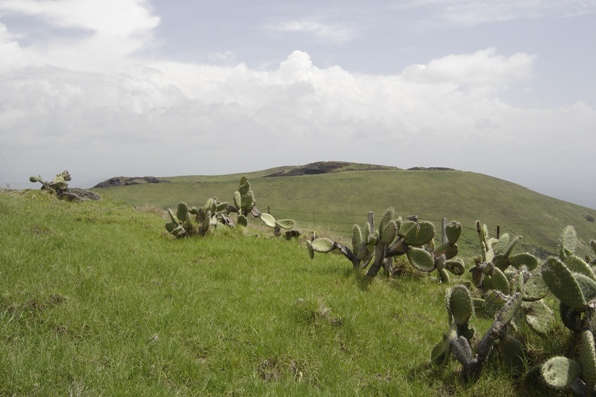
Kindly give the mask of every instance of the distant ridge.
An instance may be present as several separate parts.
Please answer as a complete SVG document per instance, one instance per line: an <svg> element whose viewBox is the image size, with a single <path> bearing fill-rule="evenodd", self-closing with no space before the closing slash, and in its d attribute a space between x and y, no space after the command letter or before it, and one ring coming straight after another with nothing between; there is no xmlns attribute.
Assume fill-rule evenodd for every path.
<svg viewBox="0 0 596 397"><path fill-rule="evenodd" d="M357 171L365 171L404 170L398 167L372 164L335 161L319 161L304 165L296 166L286 166L260 171L259 177L275 177L296 176L311 175ZM169 182L171 181L167 179L160 179L151 176L139 177L133 177L120 176L110 178L95 185L93 188L103 188L127 186L142 184L151 184ZM423 167L419 166L406 169L409 171L456 171L452 168L442 167Z"/></svg>
<svg viewBox="0 0 596 397"><path fill-rule="evenodd" d="M163 209L172 208L182 201L199 206L211 197L231 199L242 176L249 178L260 206L281 219L293 219L304 229L329 230L351 240L353 225L362 223L368 212L373 211L377 216L390 206L401 216L416 215L437 225L445 218L461 222L464 228L459 248L469 256L478 255L478 238L475 224L479 220L493 230L499 225L500 230L513 236L524 236L517 248L520 252L526 250L542 257L551 253L556 254L560 233L566 225L574 225L580 238L581 255L594 253L587 242L596 237L596 209L587 208L540 194L524 187L501 179L477 173L437 167L406 170L394 167L334 161L322 161L299 166L286 166L258 171L221 175L190 175L159 178L170 183L151 183L145 180L113 180L108 189L97 189L101 195L136 205L150 204ZM290 179L284 176L298 176Z"/></svg>

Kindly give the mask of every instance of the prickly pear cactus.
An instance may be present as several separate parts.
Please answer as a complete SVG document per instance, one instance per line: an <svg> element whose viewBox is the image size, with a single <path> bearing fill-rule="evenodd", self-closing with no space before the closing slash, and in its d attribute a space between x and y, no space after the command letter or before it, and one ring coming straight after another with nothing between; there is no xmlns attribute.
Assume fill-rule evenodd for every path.
<svg viewBox="0 0 596 397"><path fill-rule="evenodd" d="M510 269L510 267L520 271L530 272L538 268L540 264L538 258L528 253L513 254L514 248L522 237L518 236L512 239L506 232L498 239L489 237L487 226L477 221L476 227L480 243L481 256L475 260L475 266L469 270L472 273L474 284L485 291L492 289L498 289L505 293L508 293L505 284L504 273Z"/></svg>
<svg viewBox="0 0 596 397"><path fill-rule="evenodd" d="M29 178L30 182L34 183L38 182L42 184L41 190L48 190L53 193L55 193L60 197L64 191L66 191L68 187L68 183L67 182L71 181L71 177L68 171L66 170L54 176L56 177L51 181L44 181L41 176L32 176Z"/></svg>
<svg viewBox="0 0 596 397"><path fill-rule="evenodd" d="M434 250L434 242L435 230L432 223L424 221L419 221L416 216L404 222L401 218L394 219L394 209L390 207L383 212L378 227L375 227L373 211L368 213L368 222L362 227L354 224L350 248L338 242L334 242L333 249L339 249L344 256L351 261L355 269L365 269L370 265L366 275L374 278L383 267L388 275L393 273L393 265L394 257L404 255L412 266L419 271L430 272L437 270L437 278L442 282L449 282L449 272L459 276L464 274L465 268L463 261L454 258L458 252L457 241L461 233L461 224L457 222L450 222L445 230L449 240ZM312 250L315 240L307 246L311 259L316 251Z"/></svg>
<svg viewBox="0 0 596 397"><path fill-rule="evenodd" d="M593 333L589 330L585 330L581 333L578 351L578 355L575 359L559 356L552 357L543 364L540 368L543 379L550 387L561 389L570 386L574 386L573 389L578 395L593 395L596 382L596 356Z"/></svg>
<svg viewBox="0 0 596 397"><path fill-rule="evenodd" d="M524 358L526 354L522 343L507 333L509 325L521 307L522 301L522 293L518 292L510 296L504 304L495 314L493 323L473 350L470 340L474 334L474 328L469 325L469 321L474 312L474 302L468 289L461 284L447 291L445 299L445 303L449 316L450 331L433 349L431 355L431 362L436 365L443 365L448 362L447 358L451 355L463 366L462 376L467 380L473 380L478 378L484 365L493 349L493 345L498 341L502 346L504 361L517 368L523 368L525 364Z"/></svg>
<svg viewBox="0 0 596 397"><path fill-rule="evenodd" d="M170 217L170 222L166 223L165 227L168 232L177 237L183 237L190 236L197 233L198 229L194 226L192 220L193 216L188 206L185 202L180 202L177 207L176 213L173 212L172 209L168 209L168 214ZM197 210L193 208L193 211Z"/></svg>
<svg viewBox="0 0 596 397"><path fill-rule="evenodd" d="M238 213L237 220L237 224L245 227L249 224L247 218L249 214L255 218L259 218L266 226L274 229L274 235L281 235L281 229L292 229L297 223L292 219L286 219L276 220L271 214L265 213L261 213L256 206L256 201L255 196L248 178L242 176L239 183L239 188L234 193L233 200L234 206L228 206L229 211Z"/></svg>

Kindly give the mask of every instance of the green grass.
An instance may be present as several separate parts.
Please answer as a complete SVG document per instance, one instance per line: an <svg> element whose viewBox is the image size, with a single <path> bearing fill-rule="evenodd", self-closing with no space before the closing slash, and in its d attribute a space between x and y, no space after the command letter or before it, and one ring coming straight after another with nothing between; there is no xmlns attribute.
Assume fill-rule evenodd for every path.
<svg viewBox="0 0 596 397"><path fill-rule="evenodd" d="M454 363L442 371L429 366L431 349L447 330L447 317L443 302L446 287L428 276L410 272L396 280L380 276L371 280L352 270L350 265L341 255L318 255L310 261L302 242L271 238L271 231L252 227L246 230L220 229L205 237L174 240L165 233L163 217L153 211L139 211L115 201L68 203L39 191L0 191L0 396L106 395L189 396L386 396L494 396L557 395L549 390L523 388L493 358L477 383L466 384L458 377L459 365ZM547 356L565 346L570 334L560 326L544 339L529 334L528 341L536 355ZM474 323L482 334L491 321L475 318ZM256 193L266 190L260 183L255 186Z"/></svg>
<svg viewBox="0 0 596 397"><path fill-rule="evenodd" d="M397 216L404 217L415 214L439 227L443 218L460 221L464 228L459 244L462 255L468 259L479 254L475 226L476 219L486 223L492 236L496 235L496 227L500 226L501 233L524 236L515 252L530 252L542 257L557 252L558 238L564 226L571 224L575 227L581 242L578 251L582 255L592 252L587 243L596 236L596 223L587 221L585 216L589 214L596 218L596 210L583 207L542 195L510 182L480 174L458 171L409 171L397 170L344 172L304 176L264 178L278 169L246 174L250 180L260 210L270 212L278 218L292 218L298 222L297 229L307 232L315 229L331 231L346 241L350 239L353 223L364 224L368 211L374 211L378 218L387 207L394 206ZM174 208L180 200L193 205L203 205L209 197L231 201L241 174L217 176L191 176L166 178L171 183L138 185L94 190L99 194L136 205L148 203L163 208Z"/></svg>

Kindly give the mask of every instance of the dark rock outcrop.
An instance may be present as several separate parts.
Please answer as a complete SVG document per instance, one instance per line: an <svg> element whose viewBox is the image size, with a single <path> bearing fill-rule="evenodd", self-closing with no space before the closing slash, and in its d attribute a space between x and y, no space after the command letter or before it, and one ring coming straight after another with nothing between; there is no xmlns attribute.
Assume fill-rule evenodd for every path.
<svg viewBox="0 0 596 397"><path fill-rule="evenodd" d="M148 176L142 177L125 177L121 176L119 177L114 177L100 183L94 186L93 188L105 188L119 186L125 186L138 184L151 183L165 183L170 181L161 180L155 177Z"/></svg>
<svg viewBox="0 0 596 397"><path fill-rule="evenodd" d="M60 192L60 197L63 199L69 201L76 201L95 200L99 200L101 199L100 195L94 192L85 189L77 188L68 188L65 190Z"/></svg>
<svg viewBox="0 0 596 397"><path fill-rule="evenodd" d="M441 167L413 167L406 170L416 170L435 171L454 171L454 169L453 168Z"/></svg>
<svg viewBox="0 0 596 397"><path fill-rule="evenodd" d="M292 168L291 169L273 173L265 176L267 177L290 176L296 176L309 175L322 174L334 172L351 171L382 170L397 169L399 168L386 166L366 164L361 164L336 161L320 161Z"/></svg>

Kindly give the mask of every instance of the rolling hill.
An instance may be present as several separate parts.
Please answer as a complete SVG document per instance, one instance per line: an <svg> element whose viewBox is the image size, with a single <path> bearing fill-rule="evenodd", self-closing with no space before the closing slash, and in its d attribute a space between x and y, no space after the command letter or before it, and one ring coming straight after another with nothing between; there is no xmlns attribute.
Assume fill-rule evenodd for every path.
<svg viewBox="0 0 596 397"><path fill-rule="evenodd" d="M269 211L277 218L291 218L297 220L299 231L308 232L314 230L333 234L348 241L354 223L363 224L369 211L374 211L378 216L389 206L394 207L397 215L404 217L414 214L439 226L442 218L460 221L464 227L463 237L460 241L460 250L463 256L474 256L479 253L475 227L476 220L486 223L491 234L496 234L497 225L501 232L524 237L516 250L531 252L540 257L556 252L559 235L563 227L570 224L576 228L580 242L579 253L590 253L587 242L596 237L596 210L574 204L543 195L513 183L486 175L443 168L418 168L408 170L365 164L334 162L320 162L299 166L288 166L248 173L214 176L181 176L161 178L157 180L169 183L150 183L141 178L133 178L137 183L93 190L103 196L135 205L153 205L165 209L183 201L193 205L203 205L210 196L223 201L231 201L241 175L249 177L259 208L263 211Z"/></svg>

